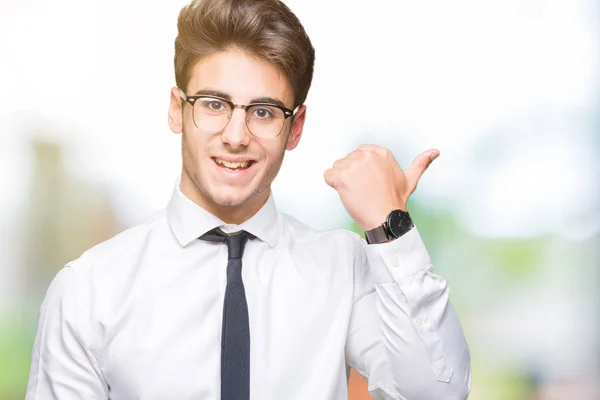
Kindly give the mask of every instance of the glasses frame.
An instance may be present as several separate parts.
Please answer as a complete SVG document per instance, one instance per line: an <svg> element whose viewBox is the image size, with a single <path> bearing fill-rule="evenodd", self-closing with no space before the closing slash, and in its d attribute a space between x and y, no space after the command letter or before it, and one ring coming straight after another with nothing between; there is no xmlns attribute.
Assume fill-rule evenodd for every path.
<svg viewBox="0 0 600 400"><path fill-rule="evenodd" d="M230 106L231 110L227 123L221 130L225 129L230 122L233 111L237 108L243 109L245 113L246 126L249 132L254 136L260 139L276 139L281 133L285 124L285 120L296 115L300 105L293 110L280 105L269 103L252 103L245 105L233 103L232 101L218 96L201 94L199 95L186 95L180 88L179 92L182 99L193 107L199 98L210 98L222 101L226 103ZM278 134L273 137L261 137L254 134L248 125L249 118L247 112L250 108L257 106L266 106L278 108L284 112L284 122ZM192 111L192 116L194 121L194 125L199 129L203 130L195 123L195 113ZM217 131L206 131L209 132L219 132Z"/></svg>

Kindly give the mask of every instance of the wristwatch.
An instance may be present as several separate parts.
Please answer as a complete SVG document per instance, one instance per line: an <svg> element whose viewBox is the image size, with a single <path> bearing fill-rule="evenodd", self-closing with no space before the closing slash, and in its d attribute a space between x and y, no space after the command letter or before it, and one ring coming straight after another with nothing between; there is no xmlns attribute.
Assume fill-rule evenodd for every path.
<svg viewBox="0 0 600 400"><path fill-rule="evenodd" d="M366 240L368 244L374 244L383 243L400 237L412 229L414 225L408 211L398 210L391 211L386 220L381 226L367 231L365 231Z"/></svg>

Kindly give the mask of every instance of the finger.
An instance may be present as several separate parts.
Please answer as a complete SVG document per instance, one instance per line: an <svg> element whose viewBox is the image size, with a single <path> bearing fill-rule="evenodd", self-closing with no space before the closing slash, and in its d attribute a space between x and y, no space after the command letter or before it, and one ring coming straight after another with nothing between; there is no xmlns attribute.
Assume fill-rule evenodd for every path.
<svg viewBox="0 0 600 400"><path fill-rule="evenodd" d="M379 148L381 147L376 145L370 144L362 144L356 149L361 150L370 150L374 151Z"/></svg>
<svg viewBox="0 0 600 400"><path fill-rule="evenodd" d="M432 162L434 160L440 155L439 150L435 149L430 149L418 155L409 166L405 171L405 173L408 183L414 188L417 184L422 175Z"/></svg>
<svg viewBox="0 0 600 400"><path fill-rule="evenodd" d="M375 152L375 153L385 157L389 152L387 148L380 146L369 144L364 144L360 146L359 145L358 150Z"/></svg>
<svg viewBox="0 0 600 400"><path fill-rule="evenodd" d="M356 149L347 154L343 159L338 160L338 161L347 160L353 160L360 159L360 158L366 150L362 149L360 147Z"/></svg>
<svg viewBox="0 0 600 400"><path fill-rule="evenodd" d="M333 168L328 168L324 173L324 179L326 183L330 186L335 189L335 172Z"/></svg>
<svg viewBox="0 0 600 400"><path fill-rule="evenodd" d="M348 155L344 159L344 167L355 165L358 161L359 163L363 160L370 160L385 159L385 153L382 154L379 150L373 149L359 148Z"/></svg>
<svg viewBox="0 0 600 400"><path fill-rule="evenodd" d="M346 157L341 159L336 160L333 164L332 168L337 169L342 169L350 162L349 160L349 156Z"/></svg>

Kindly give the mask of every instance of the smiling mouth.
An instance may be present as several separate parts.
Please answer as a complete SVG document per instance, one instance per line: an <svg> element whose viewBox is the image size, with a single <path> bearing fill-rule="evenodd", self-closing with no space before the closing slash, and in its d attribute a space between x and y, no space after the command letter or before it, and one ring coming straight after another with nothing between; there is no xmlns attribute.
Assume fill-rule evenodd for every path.
<svg viewBox="0 0 600 400"><path fill-rule="evenodd" d="M255 163L255 161L251 160L237 162L229 161L217 158L213 158L213 161L220 167L230 171L242 171L247 169Z"/></svg>

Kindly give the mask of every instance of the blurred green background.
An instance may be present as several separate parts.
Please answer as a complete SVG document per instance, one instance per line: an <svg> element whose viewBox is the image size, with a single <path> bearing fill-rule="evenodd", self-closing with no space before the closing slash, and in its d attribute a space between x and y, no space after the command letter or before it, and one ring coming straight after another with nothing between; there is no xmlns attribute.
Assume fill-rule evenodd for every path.
<svg viewBox="0 0 600 400"><path fill-rule="evenodd" d="M286 2L303 22L317 51L314 82L308 100L307 124L300 147L288 154L273 188L278 208L320 229L343 227L356 230L336 195L323 181L323 170L363 142L388 146L404 168L418 152L436 146L442 153L426 173L408 206L438 270L450 282L451 298L462 323L472 355L473 388L470 400L600 400L599 286L598 263L600 253L600 164L599 5L597 1L469 1L416 3L407 1L373 0L367 7L361 2L334 0L326 2L291 0ZM39 307L51 279L67 261L167 205L180 165L180 138L169 133L166 122L169 91L174 82L171 62L176 16L185 1L150 4L142 1L6 0L0 3L0 53L6 55L0 63L0 255L0 400L23 399ZM365 394L353 392L354 400Z"/></svg>

